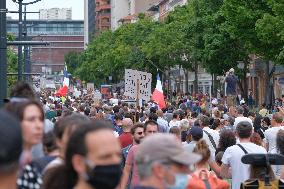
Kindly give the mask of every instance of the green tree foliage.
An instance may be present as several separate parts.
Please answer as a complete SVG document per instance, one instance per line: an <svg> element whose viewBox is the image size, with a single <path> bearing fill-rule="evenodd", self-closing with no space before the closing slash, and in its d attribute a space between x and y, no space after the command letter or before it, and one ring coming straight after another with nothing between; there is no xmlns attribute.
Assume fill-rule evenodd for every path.
<svg viewBox="0 0 284 189"><path fill-rule="evenodd" d="M275 0L190 0L186 6L176 7L174 11L170 12L165 21L161 22L155 22L146 16L141 14L137 22L129 24L123 25L114 32L110 31L104 32L95 38L89 45L87 50L82 54L71 53L66 56L66 61L72 71L83 80L99 83L106 82L106 78L111 75L115 83L119 81L123 78L125 68L133 69L137 69L150 72L155 76L157 70L151 63L164 70L169 70L174 67L181 67L186 71L194 71L197 77L198 66L204 67L207 71L216 76L224 74L228 69L232 67L236 69L240 79L239 84L243 92L243 96L246 96L247 90L246 82L240 82L245 80L251 55L254 54L268 62L270 60L276 63L283 63L284 57L283 43L284 39L284 2ZM245 62L245 69L238 71L237 66L239 61ZM196 76L195 83L195 91L197 91L198 85L198 79Z"/></svg>
<svg viewBox="0 0 284 189"><path fill-rule="evenodd" d="M68 53L65 56L65 61L67 66L68 72L71 72L69 73L74 74L77 67L79 67L82 62L83 54L79 52L72 51Z"/></svg>
<svg viewBox="0 0 284 189"><path fill-rule="evenodd" d="M18 68L18 59L16 54L13 50L12 48L8 48L7 51L7 72L10 73L16 73ZM8 76L8 84L7 82L8 88L8 93L10 89L17 81L17 76ZM9 34L7 36L7 40L10 41L16 40L15 39L15 37L13 35Z"/></svg>

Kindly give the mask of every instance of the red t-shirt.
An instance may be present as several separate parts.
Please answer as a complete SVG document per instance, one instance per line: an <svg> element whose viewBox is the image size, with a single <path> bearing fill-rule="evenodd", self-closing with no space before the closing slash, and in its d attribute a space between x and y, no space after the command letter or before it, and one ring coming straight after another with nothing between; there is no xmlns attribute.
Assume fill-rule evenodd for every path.
<svg viewBox="0 0 284 189"><path fill-rule="evenodd" d="M119 140L121 144L121 147L124 148L133 143L133 141L132 136L130 132L124 132L119 136Z"/></svg>
<svg viewBox="0 0 284 189"><path fill-rule="evenodd" d="M126 158L126 163L124 163L130 166L131 166L132 174L132 178L130 184L130 188L135 188L133 187L138 185L140 181L138 172L138 168L136 163L135 160L135 156L137 152L139 145L135 145L131 147L128 153L127 160Z"/></svg>

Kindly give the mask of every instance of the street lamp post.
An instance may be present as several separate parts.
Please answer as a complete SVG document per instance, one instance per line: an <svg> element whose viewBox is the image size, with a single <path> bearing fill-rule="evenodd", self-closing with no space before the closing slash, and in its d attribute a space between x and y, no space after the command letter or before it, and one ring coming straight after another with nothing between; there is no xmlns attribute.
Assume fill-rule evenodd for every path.
<svg viewBox="0 0 284 189"><path fill-rule="evenodd" d="M7 94L7 45L6 26L6 11L7 13L6 6L6 2L5 0L1 0L0 3L0 46L0 107L4 105L4 103L3 99L5 99Z"/></svg>
<svg viewBox="0 0 284 189"><path fill-rule="evenodd" d="M23 0L19 0L18 2L19 6L19 15L18 32L18 41L22 41L22 34L23 36L22 27L23 24L22 19L22 6ZM18 80L21 81L22 79L22 65L23 67L22 62L22 45L19 45L18 48Z"/></svg>
<svg viewBox="0 0 284 189"><path fill-rule="evenodd" d="M42 0L36 0L24 3L23 2L23 0L11 0L18 3L19 5L19 16L18 33L18 41L22 41L23 32L23 28L22 13L23 13L22 8L23 4L25 6L25 14L27 13L26 10L26 6L32 4L34 4ZM18 48L18 79L20 82L23 78L22 79L23 62L22 49L22 45L19 45ZM27 55L27 49L25 52L25 58L26 59ZM25 71L27 71L27 66L25 65ZM27 30L26 26L26 22L25 24L25 29L26 31ZM26 15L25 17L25 23L26 21ZM26 60L25 63L27 63ZM26 50L26 47L25 48Z"/></svg>

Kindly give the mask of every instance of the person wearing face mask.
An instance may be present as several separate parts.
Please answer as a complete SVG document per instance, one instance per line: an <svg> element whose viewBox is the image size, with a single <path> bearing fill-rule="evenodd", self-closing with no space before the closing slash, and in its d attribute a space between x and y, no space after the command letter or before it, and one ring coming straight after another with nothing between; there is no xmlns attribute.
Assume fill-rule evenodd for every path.
<svg viewBox="0 0 284 189"><path fill-rule="evenodd" d="M43 188L47 189L112 189L116 188L119 183L122 174L120 165L121 159L121 150L120 143L114 135L112 130L112 126L103 121L96 121L91 123L87 123L84 127L75 131L71 136L66 149L65 156L65 164L57 167L49 171L45 178Z"/></svg>
<svg viewBox="0 0 284 189"><path fill-rule="evenodd" d="M195 163L200 160L201 156L196 154L190 153L185 151L180 143L176 140L175 136L168 134L156 134L145 138L139 146L136 155L136 161L138 168L138 172L140 177L140 181L139 185L135 186L134 185L134 189L183 189L187 187L188 181L188 176L190 171L188 166Z"/></svg>

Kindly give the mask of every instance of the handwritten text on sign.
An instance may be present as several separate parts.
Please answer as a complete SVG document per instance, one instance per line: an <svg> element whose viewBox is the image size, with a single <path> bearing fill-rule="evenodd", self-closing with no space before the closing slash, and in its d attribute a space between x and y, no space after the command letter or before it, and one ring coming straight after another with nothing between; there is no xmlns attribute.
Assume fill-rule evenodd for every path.
<svg viewBox="0 0 284 189"><path fill-rule="evenodd" d="M138 91L138 98L141 99L148 101L150 100L151 92L152 73L143 72L135 70L127 69L125 71L125 95L136 99L137 97L137 93ZM137 84L139 84L139 90L137 91Z"/></svg>

